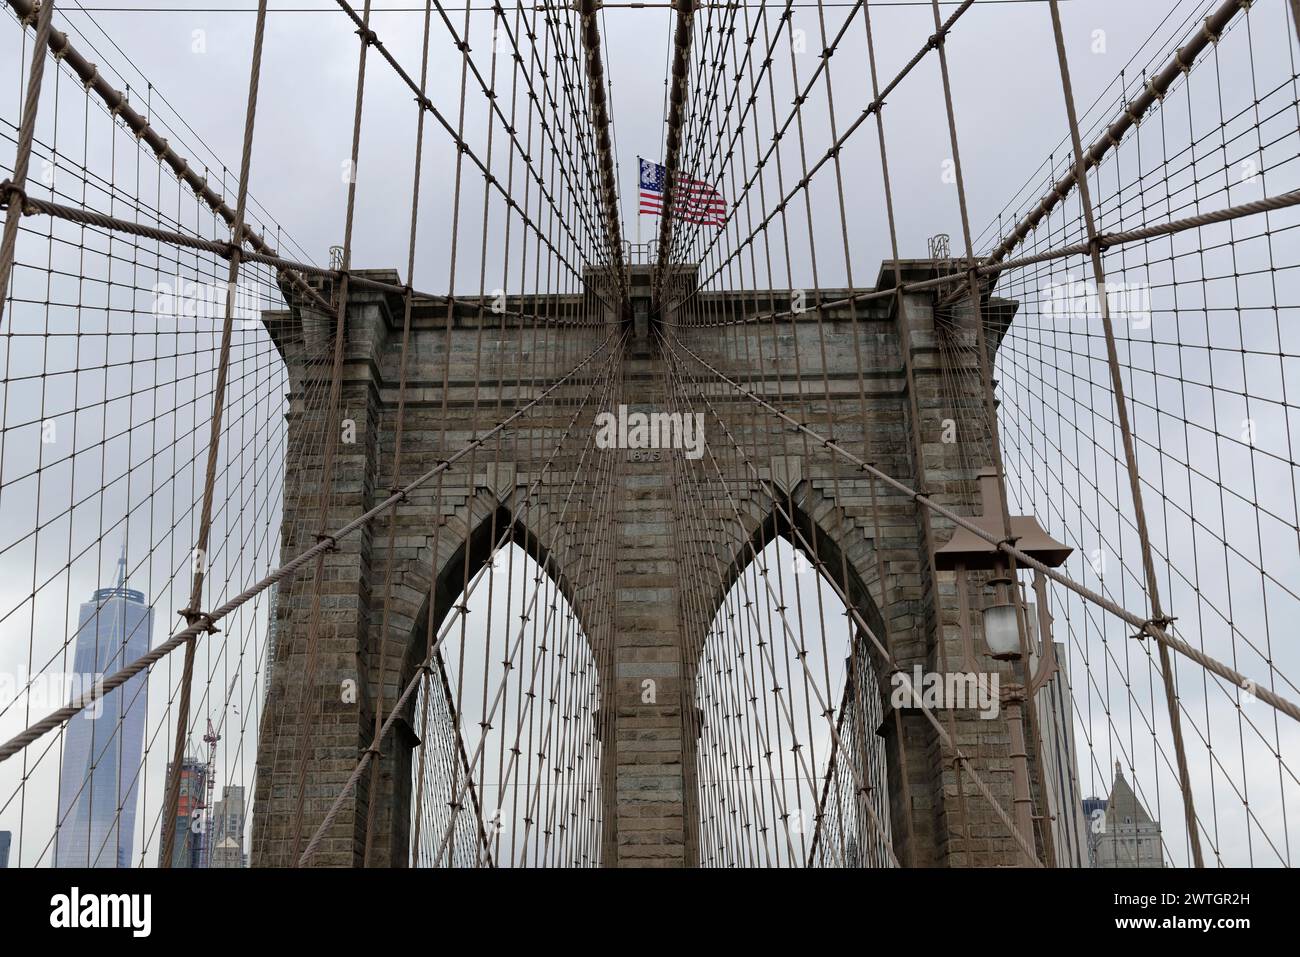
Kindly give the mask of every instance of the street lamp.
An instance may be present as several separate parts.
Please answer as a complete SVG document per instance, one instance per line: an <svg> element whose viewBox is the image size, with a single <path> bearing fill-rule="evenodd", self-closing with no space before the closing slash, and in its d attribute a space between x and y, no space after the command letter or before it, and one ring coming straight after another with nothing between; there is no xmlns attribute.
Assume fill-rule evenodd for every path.
<svg viewBox="0 0 1300 957"><path fill-rule="evenodd" d="M1022 655L1017 617L1017 610L1014 604L1007 602L996 602L982 609L983 628L985 639L992 657L997 660L1012 661L1020 659Z"/></svg>
<svg viewBox="0 0 1300 957"><path fill-rule="evenodd" d="M1058 567L1068 559L1072 549L1052 539L1032 515L1004 518L997 470L988 469L979 473L983 514L969 520L984 533L979 535L965 527L958 527L947 544L935 552L936 569L955 571L961 622L968 663L973 663L974 642L970 632L966 574L969 570L994 572L987 584L994 589L994 598L981 611L985 643L992 658L1013 663L1023 658L1020 615L1015 599L1020 585L1008 571L1008 558L994 542L1011 540L1021 552L1050 567ZM1054 666L1054 653L1050 634L1043 633L1044 657L1037 674L1029 678L1028 686L1017 681L1003 683L998 693L1005 716L1012 775L1012 795L1016 830L1031 846L1034 839L1033 806L1025 732L1025 706L1032 707L1033 695ZM1044 822L1044 846L1050 856L1050 823ZM1020 864L1031 865L1036 855L1022 851ZM1041 743L1036 740L1040 775L1043 767Z"/></svg>
<svg viewBox="0 0 1300 957"><path fill-rule="evenodd" d="M991 655L995 660L1009 661L1021 658L1019 614L1011 590L1020 587L1007 572L1007 557L994 542L1009 538L1021 552L1050 567L1058 567L1066 561L1073 550L1052 539L1033 516L1010 516L1010 536L1004 528L997 471L987 468L979 473L983 513L969 520L985 534L980 536L966 527L958 527L948 542L935 552L936 569L957 571L958 594L965 592L967 571L992 571L996 575L986 583L995 588L997 597L981 611L985 638Z"/></svg>

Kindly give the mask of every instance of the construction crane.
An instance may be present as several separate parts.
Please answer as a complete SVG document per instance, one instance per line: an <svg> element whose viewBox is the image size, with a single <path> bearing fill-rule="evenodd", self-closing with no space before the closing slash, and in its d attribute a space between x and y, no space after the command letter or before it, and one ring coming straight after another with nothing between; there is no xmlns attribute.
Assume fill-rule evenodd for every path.
<svg viewBox="0 0 1300 957"><path fill-rule="evenodd" d="M205 772L205 795L203 808L204 818L203 840L199 867L206 868L210 867L210 853L212 841L212 816L215 775L216 746L221 736L215 731L212 721L208 717L206 732L202 740L208 745L208 759Z"/></svg>

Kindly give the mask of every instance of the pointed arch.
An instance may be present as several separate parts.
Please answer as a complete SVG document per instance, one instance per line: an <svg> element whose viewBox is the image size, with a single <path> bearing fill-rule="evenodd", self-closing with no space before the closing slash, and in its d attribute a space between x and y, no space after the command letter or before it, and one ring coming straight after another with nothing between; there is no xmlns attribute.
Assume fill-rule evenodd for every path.
<svg viewBox="0 0 1300 957"><path fill-rule="evenodd" d="M740 540L733 530L730 541L719 554L721 574L712 589L710 622L716 615L726 597L753 560L774 540L782 539L799 552L847 598L847 604L855 609L883 644L887 633L882 605L895 614L899 602L886 599L878 569L876 547L871 530L859 521L850 521L837 527L824 520L837 512L830 494L820 486L827 482L805 479L796 484L788 493L770 484L764 494L748 497L740 512L747 536ZM891 668L871 645L867 652L879 681L886 681Z"/></svg>
<svg viewBox="0 0 1300 957"><path fill-rule="evenodd" d="M507 498L484 494L473 495L453 514L444 518L441 535L428 534L426 547L398 567L393 605L399 612L390 616L386 673L370 682L384 681L386 707L415 680L420 690L406 699L385 755L377 811L394 864L429 864L436 855L440 866L492 866L495 862L490 851L496 808L467 770L481 767L474 754L479 740L478 726L486 712L480 687L488 679L495 688L506 682L502 672L532 675L536 663L517 660L536 651L538 626L556 637L556 648L541 647L551 655L541 677L522 680L550 681L557 654L589 679L589 689L582 701L566 700L565 721L586 721L591 730L583 739L590 753L581 755L582 763L600 766L594 713L602 682L587 628L592 605L559 556L554 527L543 510L527 508L522 488ZM448 846L440 851L441 833L431 853L413 856L414 818L422 787L440 792L425 801L460 801ZM500 592L513 592L505 613L491 617L490 661L475 659L477 690L460 700L456 669L462 634L468 643L484 639L484 603ZM442 756L442 772L451 776L451 784L419 775L418 753L427 735L455 748ZM545 720L556 712L544 689L519 688L517 679L508 683L510 695L531 694ZM537 741L520 749L519 764L537 779ZM446 635L427 672L421 676L429 642ZM515 720L514 706L495 703L499 715ZM375 669L380 651L376 646L369 651L368 666ZM599 793L583 802L600 814ZM500 751L500 722L490 747ZM428 570L438 569L431 587ZM507 645L515 658L502 657Z"/></svg>
<svg viewBox="0 0 1300 957"><path fill-rule="evenodd" d="M800 480L788 493L771 484L742 504L743 536L732 533L728 547L717 554L720 574L711 591L707 633L686 645L700 653L689 665L701 724L695 773L701 863L709 864L709 842L726 836L708 831L717 821L708 804L727 805L717 786L723 772L753 774L757 757L772 763L760 776L788 781L786 787L748 795L750 825L778 837L759 850L769 863L821 866L883 866L896 863L908 840L908 788L901 734L889 718L892 667L848 611L849 606L887 648L886 614L912 613L904 601L887 604L872 529L836 509L825 480ZM742 648L725 648L721 632L740 617L758 634ZM708 682L740 667L750 671L728 691ZM742 716L748 723L749 748L739 744L744 734L718 727ZM733 792L728 813L744 813L745 797ZM782 712L760 702L775 695L787 699ZM802 778L803 792L787 786L790 777ZM784 747L787 760L771 762L771 755ZM808 759L793 754L806 748Z"/></svg>

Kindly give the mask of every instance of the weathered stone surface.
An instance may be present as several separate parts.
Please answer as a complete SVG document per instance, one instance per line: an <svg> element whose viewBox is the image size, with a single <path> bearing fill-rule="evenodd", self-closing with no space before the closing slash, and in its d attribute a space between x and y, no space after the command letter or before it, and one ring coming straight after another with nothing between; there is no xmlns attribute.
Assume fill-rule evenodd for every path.
<svg viewBox="0 0 1300 957"><path fill-rule="evenodd" d="M824 573L835 578L902 668L955 669L963 654L956 585L932 575L926 544L946 542L951 524L925 515L910 498L869 480L854 465L715 381L707 386L708 444L712 454L689 460L668 449L656 460L602 450L607 496L586 489L562 509L585 441L559 444L598 374L587 369L473 460L412 492L405 503L349 537L280 589L278 644L259 748L252 859L258 865L287 864L317 827L370 741L381 696L387 710L409 680L422 652L427 624L447 615L486 540L512 522L547 555L598 661L603 701L601 716L602 863L607 866L685 866L697 862L695 658L708 626L757 543L783 525L773 501L790 508ZM325 437L341 425L328 414L331 324L304 322L313 334L279 341L291 372L289 469L284 498L282 556L290 558L484 433L578 365L616 325L526 327L468 307L455 313L450 332L443 303L414 301L400 476L393 475L403 311L400 297L354 290L349 299L340 415L355 426L355 444L339 445L327 507L322 508ZM953 395L951 382L977 382L971 349L949 350L973 367L947 368L929 297L910 294L858 303L853 317L842 307L782 320L720 327L672 325L669 340L888 474L962 513L977 511L976 469L989 463L979 395ZM1014 863L1014 844L920 713L888 711L884 725L894 850L904 864L965 866ZM372 814L371 863L404 867L409 847L412 725L401 721L379 760L377 792L366 774L325 835L313 865L349 866L361 863ZM629 341L610 399L648 409L672 409L668 360L652 336ZM1007 766L1006 724L949 711L944 727L982 769ZM777 293L703 293L696 304L704 317L769 313L790 297ZM510 309L580 317L585 299L576 293L509 303ZM714 492L694 505L696 520L683 523L682 477ZM1010 775L985 776L1002 806L1010 808ZM887 703L889 668L877 659L874 670ZM957 311L958 334L970 337L972 319ZM299 757L308 754L299 816ZM593 408L583 410L576 429L592 430ZM345 681L358 685L354 702L339 698ZM648 296L645 277L634 273L633 294ZM909 278L928 275L926 264L906 264ZM525 491L544 474L543 492L529 499ZM945 425L955 423L959 445L944 440ZM899 336L905 320L912 336L909 354Z"/></svg>

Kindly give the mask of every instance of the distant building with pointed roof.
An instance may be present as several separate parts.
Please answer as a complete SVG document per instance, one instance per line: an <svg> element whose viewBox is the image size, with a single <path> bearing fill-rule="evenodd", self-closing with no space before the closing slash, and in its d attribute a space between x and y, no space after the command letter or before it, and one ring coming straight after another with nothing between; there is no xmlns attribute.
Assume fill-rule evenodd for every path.
<svg viewBox="0 0 1300 957"><path fill-rule="evenodd" d="M215 802L215 809L212 821L212 833L210 837L213 843L209 868L238 868L246 866L243 845L246 815L245 790L243 786L228 785L224 788L223 797Z"/></svg>
<svg viewBox="0 0 1300 957"><path fill-rule="evenodd" d="M1125 778L1118 760L1115 766L1115 777L1109 797L1105 800L1090 798L1084 801L1085 813L1088 817L1089 851L1093 866L1103 868L1164 868L1163 846L1159 821L1152 819Z"/></svg>
<svg viewBox="0 0 1300 957"><path fill-rule="evenodd" d="M244 866L242 848L234 837L227 836L215 845L212 851L209 867L223 869L240 868Z"/></svg>
<svg viewBox="0 0 1300 957"><path fill-rule="evenodd" d="M176 818L170 822L162 821L160 827L172 826L174 833L171 868L200 868L203 857L203 843L207 837L201 829L208 766L206 762L197 756L187 754L183 760L180 771L179 793ZM167 763L167 779L170 784L175 765L171 762ZM162 854L163 838L160 834L158 842L159 854Z"/></svg>

